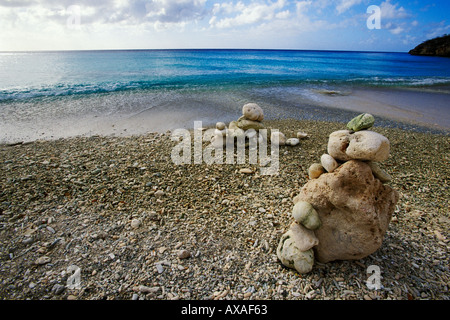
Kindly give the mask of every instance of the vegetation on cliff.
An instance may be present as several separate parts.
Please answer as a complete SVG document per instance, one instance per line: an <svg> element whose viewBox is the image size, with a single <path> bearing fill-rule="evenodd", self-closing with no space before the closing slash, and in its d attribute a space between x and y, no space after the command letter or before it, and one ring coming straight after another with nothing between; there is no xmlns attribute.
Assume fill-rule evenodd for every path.
<svg viewBox="0 0 450 320"><path fill-rule="evenodd" d="M415 48L409 51L409 54L414 55L422 55L437 56L450 57L450 35L446 35L439 37L428 40L415 47Z"/></svg>

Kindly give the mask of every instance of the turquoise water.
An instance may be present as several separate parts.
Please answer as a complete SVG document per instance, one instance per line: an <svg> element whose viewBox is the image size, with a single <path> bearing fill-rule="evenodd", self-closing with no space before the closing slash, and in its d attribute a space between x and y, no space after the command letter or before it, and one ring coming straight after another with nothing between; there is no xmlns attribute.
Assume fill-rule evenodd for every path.
<svg viewBox="0 0 450 320"><path fill-rule="evenodd" d="M418 57L403 53L258 50L134 50L127 51L10 52L0 52L0 143L20 140L49 139L79 135L139 133L169 130L181 127L192 127L194 121L204 121L209 124L219 121L229 121L237 119L244 104L250 102L260 103L267 118L294 118L345 122L356 113L367 112L399 120L413 118L423 124L446 129L450 128L450 59L438 57Z"/></svg>
<svg viewBox="0 0 450 320"><path fill-rule="evenodd" d="M418 57L403 53L332 52L326 51L286 51L252 50L143 50L141 51L97 51L0 53L0 101L7 101L40 97L62 96L134 90L189 89L230 88L246 86L280 86L333 84L384 87L450 84L450 59L435 57Z"/></svg>

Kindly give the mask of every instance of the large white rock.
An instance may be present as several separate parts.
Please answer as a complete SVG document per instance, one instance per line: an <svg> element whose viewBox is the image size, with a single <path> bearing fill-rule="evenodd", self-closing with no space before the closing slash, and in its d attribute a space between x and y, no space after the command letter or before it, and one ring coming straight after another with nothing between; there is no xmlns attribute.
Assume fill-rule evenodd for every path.
<svg viewBox="0 0 450 320"><path fill-rule="evenodd" d="M380 162L385 160L389 157L390 149L390 144L388 139L382 135L373 131L365 130L353 133L348 130L341 130L332 133L329 138L328 145L328 154L334 158L341 161L355 160L372 161L376 161Z"/></svg>
<svg viewBox="0 0 450 320"><path fill-rule="evenodd" d="M358 131L351 135L350 142L346 152L347 155L356 160L377 161L379 162L384 161L389 157L390 149L390 144L388 139L382 135L373 131L364 130L362 131Z"/></svg>
<svg viewBox="0 0 450 320"><path fill-rule="evenodd" d="M262 109L258 104L254 103L248 103L243 106L242 112L244 117L249 120L256 121L262 121L264 118L263 110Z"/></svg>
<svg viewBox="0 0 450 320"><path fill-rule="evenodd" d="M251 130L249 129L258 130L263 129L265 128L263 124L261 122L247 119L243 117L242 117L238 119L236 123L237 127L243 130Z"/></svg>
<svg viewBox="0 0 450 320"><path fill-rule="evenodd" d="M329 137L327 151L329 155L336 159L343 161L347 161L352 159L345 153L350 142L351 131L347 130L339 130L331 133Z"/></svg>
<svg viewBox="0 0 450 320"><path fill-rule="evenodd" d="M352 160L344 163L331 173L322 174L318 179L309 180L303 187L298 195L293 199L294 203L303 202L310 203L318 213L321 223L321 227L313 231L320 242L313 248L315 257L321 263L336 260L346 260L361 259L375 252L381 245L399 197L397 192L374 177L371 168L365 161Z"/></svg>

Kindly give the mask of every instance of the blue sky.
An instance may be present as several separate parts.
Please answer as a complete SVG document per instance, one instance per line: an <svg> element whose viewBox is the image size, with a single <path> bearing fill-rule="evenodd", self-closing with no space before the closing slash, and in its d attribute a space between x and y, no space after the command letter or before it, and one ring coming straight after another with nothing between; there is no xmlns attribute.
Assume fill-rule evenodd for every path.
<svg viewBox="0 0 450 320"><path fill-rule="evenodd" d="M21 50L66 50L121 49L200 48L233 48L384 51L394 51L405 52L427 39L450 33L450 0L430 1L387 0L383 1L367 0L231 0L227 1L207 0L49 0L0 0L0 51ZM380 21L379 28L368 29L368 20L373 23ZM378 6L380 12L366 10L372 5Z"/></svg>

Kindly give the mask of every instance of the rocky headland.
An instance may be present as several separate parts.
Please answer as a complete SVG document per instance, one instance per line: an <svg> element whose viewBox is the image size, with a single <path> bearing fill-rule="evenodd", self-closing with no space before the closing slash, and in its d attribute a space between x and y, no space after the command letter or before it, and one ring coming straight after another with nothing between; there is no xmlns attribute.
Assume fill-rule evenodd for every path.
<svg viewBox="0 0 450 320"><path fill-rule="evenodd" d="M439 37L428 40L420 44L413 49L409 51L409 54L413 55L436 56L446 57L450 57L450 35L446 35Z"/></svg>

